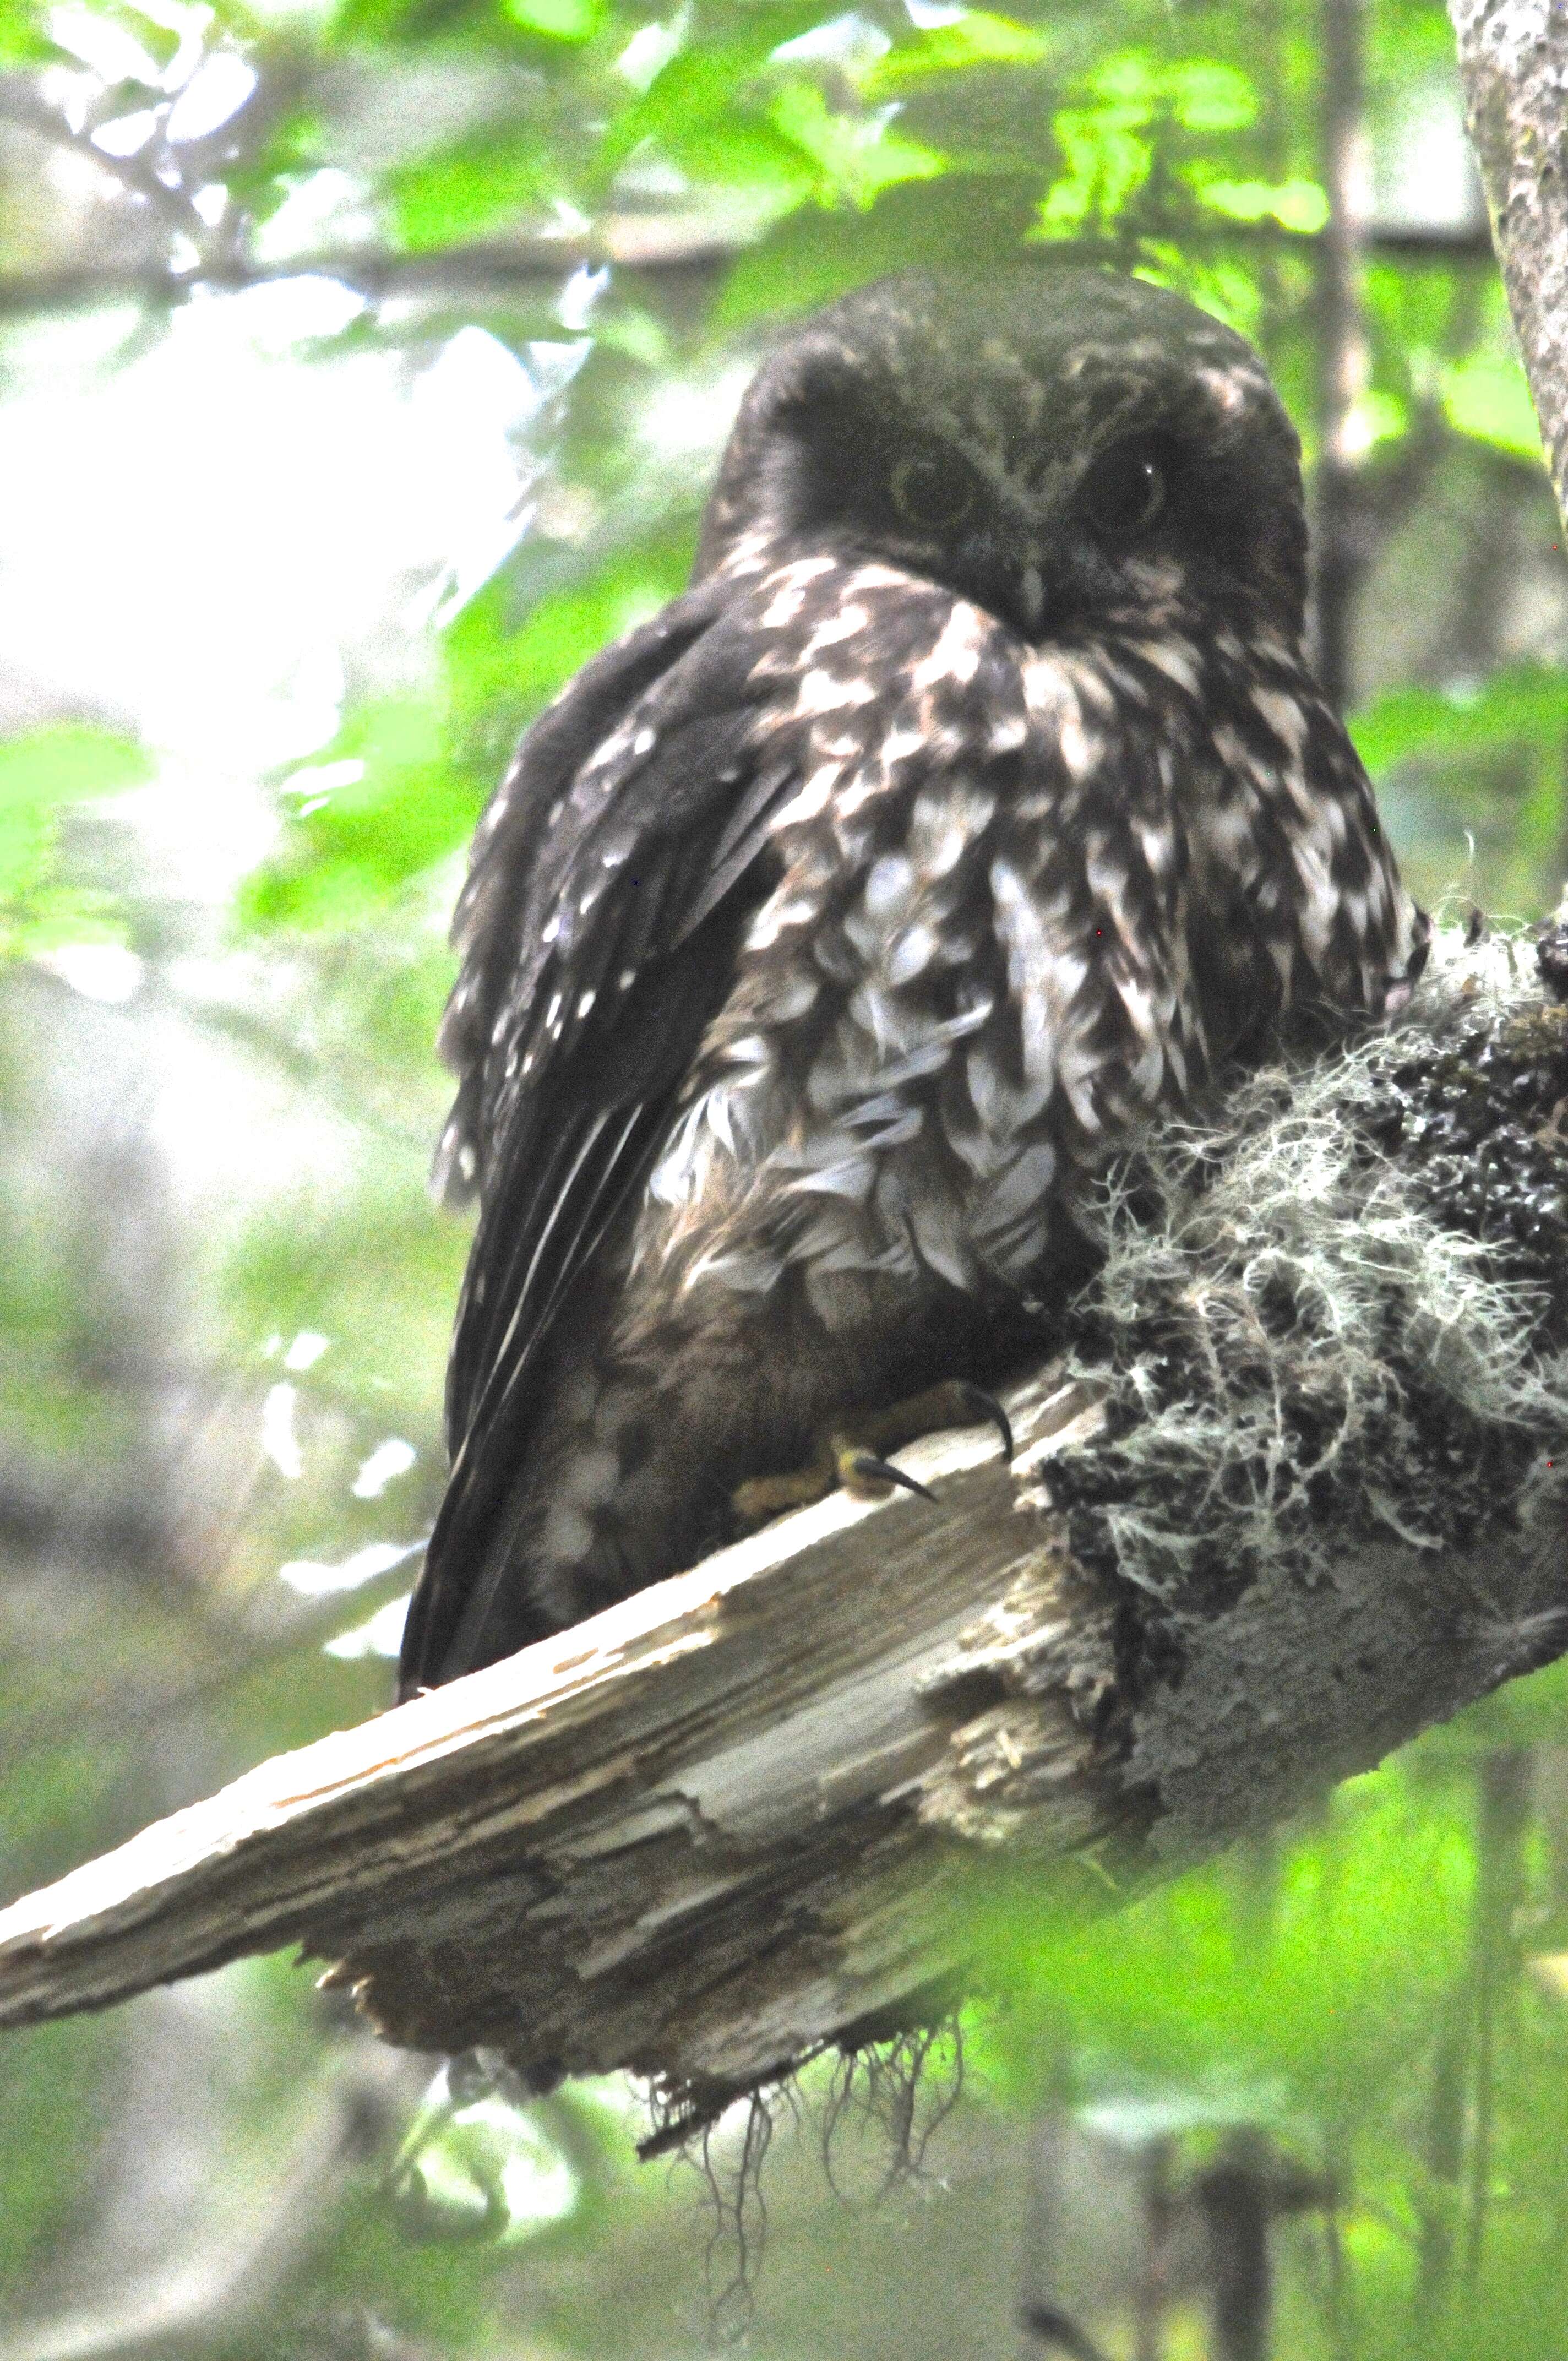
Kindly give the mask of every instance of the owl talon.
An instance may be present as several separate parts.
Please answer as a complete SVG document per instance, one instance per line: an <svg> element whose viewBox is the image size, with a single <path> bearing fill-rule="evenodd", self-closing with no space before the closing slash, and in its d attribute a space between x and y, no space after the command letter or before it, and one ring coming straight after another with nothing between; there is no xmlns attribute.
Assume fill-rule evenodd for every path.
<svg viewBox="0 0 1568 2361"><path fill-rule="evenodd" d="M896 1488L931 1502L936 1498L927 1487L894 1465L883 1455L942 1430L982 1423L994 1427L1008 1462L1014 1456L1014 1437L1005 1411L994 1396L964 1379L942 1382L875 1415L859 1416L829 1435L811 1465L788 1473L749 1479L731 1493L731 1508L740 1532L748 1533L789 1510L817 1503L839 1487L859 1498L879 1499Z"/></svg>
<svg viewBox="0 0 1568 2361"><path fill-rule="evenodd" d="M872 1453L853 1444L842 1444L837 1449L835 1462L839 1487L856 1497L869 1499L883 1498L892 1488L901 1488L934 1503L935 1495L919 1481Z"/></svg>
<svg viewBox="0 0 1568 2361"><path fill-rule="evenodd" d="M1001 1440L1004 1461L1010 1465L1015 1455L1015 1442L1008 1416L1001 1402L989 1392L966 1381L957 1380L948 1389L956 1403L963 1408L974 1423L986 1423L994 1427Z"/></svg>
<svg viewBox="0 0 1568 2361"><path fill-rule="evenodd" d="M938 1432L981 1423L992 1426L998 1433L1006 1461L1012 1461L1015 1447L1011 1424L999 1400L980 1387L964 1379L945 1380L868 1420L857 1422L861 1443L884 1454Z"/></svg>

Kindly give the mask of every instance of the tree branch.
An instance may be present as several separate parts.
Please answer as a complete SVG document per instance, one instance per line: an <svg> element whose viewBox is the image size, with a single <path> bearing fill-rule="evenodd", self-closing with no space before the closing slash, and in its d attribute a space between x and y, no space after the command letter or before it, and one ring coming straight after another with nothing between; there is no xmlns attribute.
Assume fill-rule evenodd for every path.
<svg viewBox="0 0 1568 2361"><path fill-rule="evenodd" d="M378 247L328 249L267 263L235 255L212 258L185 269L125 260L86 261L49 271L0 275L0 318L52 313L125 299L160 308L179 305L200 288L229 292L311 276L332 279L375 300L418 295L444 300L466 296L554 293L577 269L612 267L624 284L652 288L717 277L744 248L700 225L630 215L607 223L595 237L527 237L471 243L406 255ZM1367 232L1367 249L1409 261L1451 266L1489 261L1492 249L1484 233L1403 228ZM1074 262L1125 263L1125 249L1110 242L1062 241L1026 250L1043 268ZM1227 224L1214 240L1311 250L1316 239L1266 225Z"/></svg>
<svg viewBox="0 0 1568 2361"><path fill-rule="evenodd" d="M684 2122L811 2055L925 2020L985 1971L963 1895L979 1862L1002 1860L1062 1908L1096 1910L1288 1813L1461 1705L1568 1647L1568 1574L1563 1552L1568 1361L1556 1339L1568 1312L1568 1025L1508 946L1450 947L1411 1019L1343 1057L1282 1067L1242 1087L1207 1126L1157 1142L1106 1218L1104 1270L1076 1314L1076 1373L1056 1361L1011 1390L1014 1465L982 1428L928 1439L906 1458L936 1501L828 1499L518 1656L270 1764L0 1916L0 2024L105 2004L151 1984L291 1941L325 1960L390 2038L418 2048L495 2048L533 2082L625 2067L662 2078Z"/></svg>

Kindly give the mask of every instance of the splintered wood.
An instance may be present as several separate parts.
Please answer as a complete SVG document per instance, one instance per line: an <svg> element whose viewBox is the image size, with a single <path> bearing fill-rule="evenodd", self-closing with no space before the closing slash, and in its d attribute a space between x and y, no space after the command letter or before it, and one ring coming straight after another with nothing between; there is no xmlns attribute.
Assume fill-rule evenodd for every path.
<svg viewBox="0 0 1568 2361"><path fill-rule="evenodd" d="M1024 1863L1045 1898L1091 1907L1271 1820L1518 1668L1495 1620L1511 1577L1506 1542L1485 1552L1486 1568L1382 1546L1347 1556L1342 1578L1308 1590L1259 1581L1222 1610L1186 1624L1187 1672L1133 1701L1119 1690L1114 1600L1071 1561L1046 1494L1051 1457L1068 1443L1091 1448L1102 1416L1090 1391L1047 1372L1007 1398L1019 1448L1010 1471L987 1427L932 1438L905 1456L937 1501L828 1499L545 1644L270 1763L0 1915L0 2025L107 2004L149 1986L291 1943L325 1961L393 2041L432 2050L492 2045L535 2081L624 2067L652 2075L698 2113L834 2042L852 2044L927 2018L974 1977L960 1881L987 1855Z"/></svg>
<svg viewBox="0 0 1568 2361"><path fill-rule="evenodd" d="M1060 1442L1091 1434L1098 1413L1084 1390L1047 1376L1009 1398L1019 1453L1010 1474L988 1428L935 1436L905 1455L937 1503L831 1497L546 1643L258 1770L0 1916L0 2023L105 2004L149 1985L291 1942L328 1961L392 2039L438 2050L490 2043L535 2077L628 2066L689 2086L741 2088L856 2026L906 2021L966 1970L957 1921L938 1905L973 1848L1023 1839L1070 1884L1091 1878L1079 1858L1135 1810L1114 1779L1096 1776L1095 1698L1109 1675L1105 1618L1039 1511L1038 1470Z"/></svg>

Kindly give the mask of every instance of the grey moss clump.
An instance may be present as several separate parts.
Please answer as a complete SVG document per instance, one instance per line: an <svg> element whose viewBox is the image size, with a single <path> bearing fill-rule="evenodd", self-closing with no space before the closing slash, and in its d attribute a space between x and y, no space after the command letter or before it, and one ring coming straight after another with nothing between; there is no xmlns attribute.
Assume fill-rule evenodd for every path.
<svg viewBox="0 0 1568 2361"><path fill-rule="evenodd" d="M1352 1543L1380 1534L1431 1551L1471 1545L1485 1531L1531 1521L1561 1488L1568 1427L1568 1014L1550 998L1530 941L1492 939L1472 946L1442 931L1413 1007L1399 1023L1333 1055L1272 1064L1230 1094L1214 1120L1168 1126L1108 1184L1091 1218L1106 1262L1076 1314L1075 1366L1109 1389L1109 1436L1059 1463L1051 1485L1076 1556L1160 1598L1215 1608L1266 1569L1321 1580Z"/></svg>

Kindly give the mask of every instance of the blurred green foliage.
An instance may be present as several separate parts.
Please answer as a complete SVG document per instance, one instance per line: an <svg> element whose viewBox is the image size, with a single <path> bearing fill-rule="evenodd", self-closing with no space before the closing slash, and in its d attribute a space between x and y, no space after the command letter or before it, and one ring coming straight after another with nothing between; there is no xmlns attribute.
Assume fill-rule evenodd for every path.
<svg viewBox="0 0 1568 2361"><path fill-rule="evenodd" d="M367 353L416 373L476 325L511 355L539 396L519 468L534 512L505 557L440 600L420 665L355 671L333 735L266 776L271 843L198 925L104 836L104 800L156 775L159 750L69 717L0 744L0 941L24 1019L0 1049L0 1322L6 1621L0 1675L4 1877L34 1883L268 1752L371 1712L386 1696L386 1630L440 1489L440 1367L465 1238L422 1194L443 1089L429 1047L451 968L442 938L467 835L517 733L588 656L683 586L707 479L742 379L777 320L887 269L1102 260L1179 286L1260 341L1315 460L1318 443L1321 23L1307 0L1035 0L1014 10L821 0L346 0L304 7L23 2L0 9L0 54L16 104L0 123L0 303L14 321L106 255L101 295L137 306L123 359L258 275L309 274L348 289L343 325L297 340L300 371ZM1563 2342L1568 2002L1528 1957L1568 1949L1563 1682L1547 1674L1337 1795L1317 1823L1086 1927L1061 1928L1015 1883L978 1901L1004 2001L972 2013L984 2121L1061 2109L1133 2153L1166 2138L1194 2170L1240 2125L1256 2126L1321 2183L1321 2202L1281 2228L1280 2352L1322 2361L1550 2360ZM1358 737L1419 887L1541 911L1568 875L1568 590L1497 276L1476 235L1400 236L1442 165L1462 220L1450 32L1439 0L1372 0L1366 25L1367 130L1388 216L1367 255L1357 404ZM314 2227L260 2313L186 2323L182 2354L645 2356L700 2343L701 2235L657 2176L630 2169L625 2125L601 2092L531 2103L416 2093L417 2076L333 2151L301 2197ZM351 2037L282 1961L218 1978L170 2035L158 2004L0 2045L7 2155L0 2224L0 2314L70 2314L88 2253L114 2249L138 2190L115 2127L214 2200L208 2252L240 2249L252 2194L289 2213L291 2141L323 2117ZM309 1128L309 1162L183 1217L179 1297L131 1248L131 1166L82 1152L82 1111L129 1126L104 1090L133 1044L54 984L88 945L136 950L156 1017L183 1016L197 1094L236 1067L248 1078L258 1166L275 1123ZM753 2349L800 2356L995 2354L1013 2308L996 2228L948 2246L962 2192L897 2236L828 2201L762 2279ZM1497 1764L1529 1762L1537 1803L1510 1850L1486 1805ZM195 134L177 113L226 70L236 96ZM1169 2353L1207 2351L1198 2313L1177 2307ZM94 172L117 208L95 227L74 209ZM197 953L224 979L199 1005L180 999Z"/></svg>
<svg viewBox="0 0 1568 2361"><path fill-rule="evenodd" d="M1523 1766L1530 1743L1559 1750L1568 1685L1559 1665L1409 1749L1397 1764L1339 1789L1318 1823L1139 1902L1095 1926L1042 1938L1038 1915L1021 1895L1001 1897L988 1934L1011 2004L977 2027L972 2048L1007 2088L1079 2115L1129 2145L1178 2135L1191 2163L1201 2163L1238 2125L1262 2128L1321 2191L1316 2220L1297 2225L1277 2349L1300 2361L1318 2356L1549 2354L1568 2288L1568 2259L1558 2233L1568 2178L1558 2126L1568 2054L1568 2016L1559 1979L1523 1973L1525 1952L1550 1954L1568 1938L1568 1891L1530 1822L1500 1838L1477 1807L1477 1768ZM1461 2137L1447 2153L1443 2114L1452 2105Z"/></svg>
<svg viewBox="0 0 1568 2361"><path fill-rule="evenodd" d="M137 744L102 730L68 724L49 727L0 744L0 955L35 956L61 941L113 939L114 931L106 899L88 887L67 883L61 873L61 825L66 814L83 801L121 792L148 779L152 764Z"/></svg>

